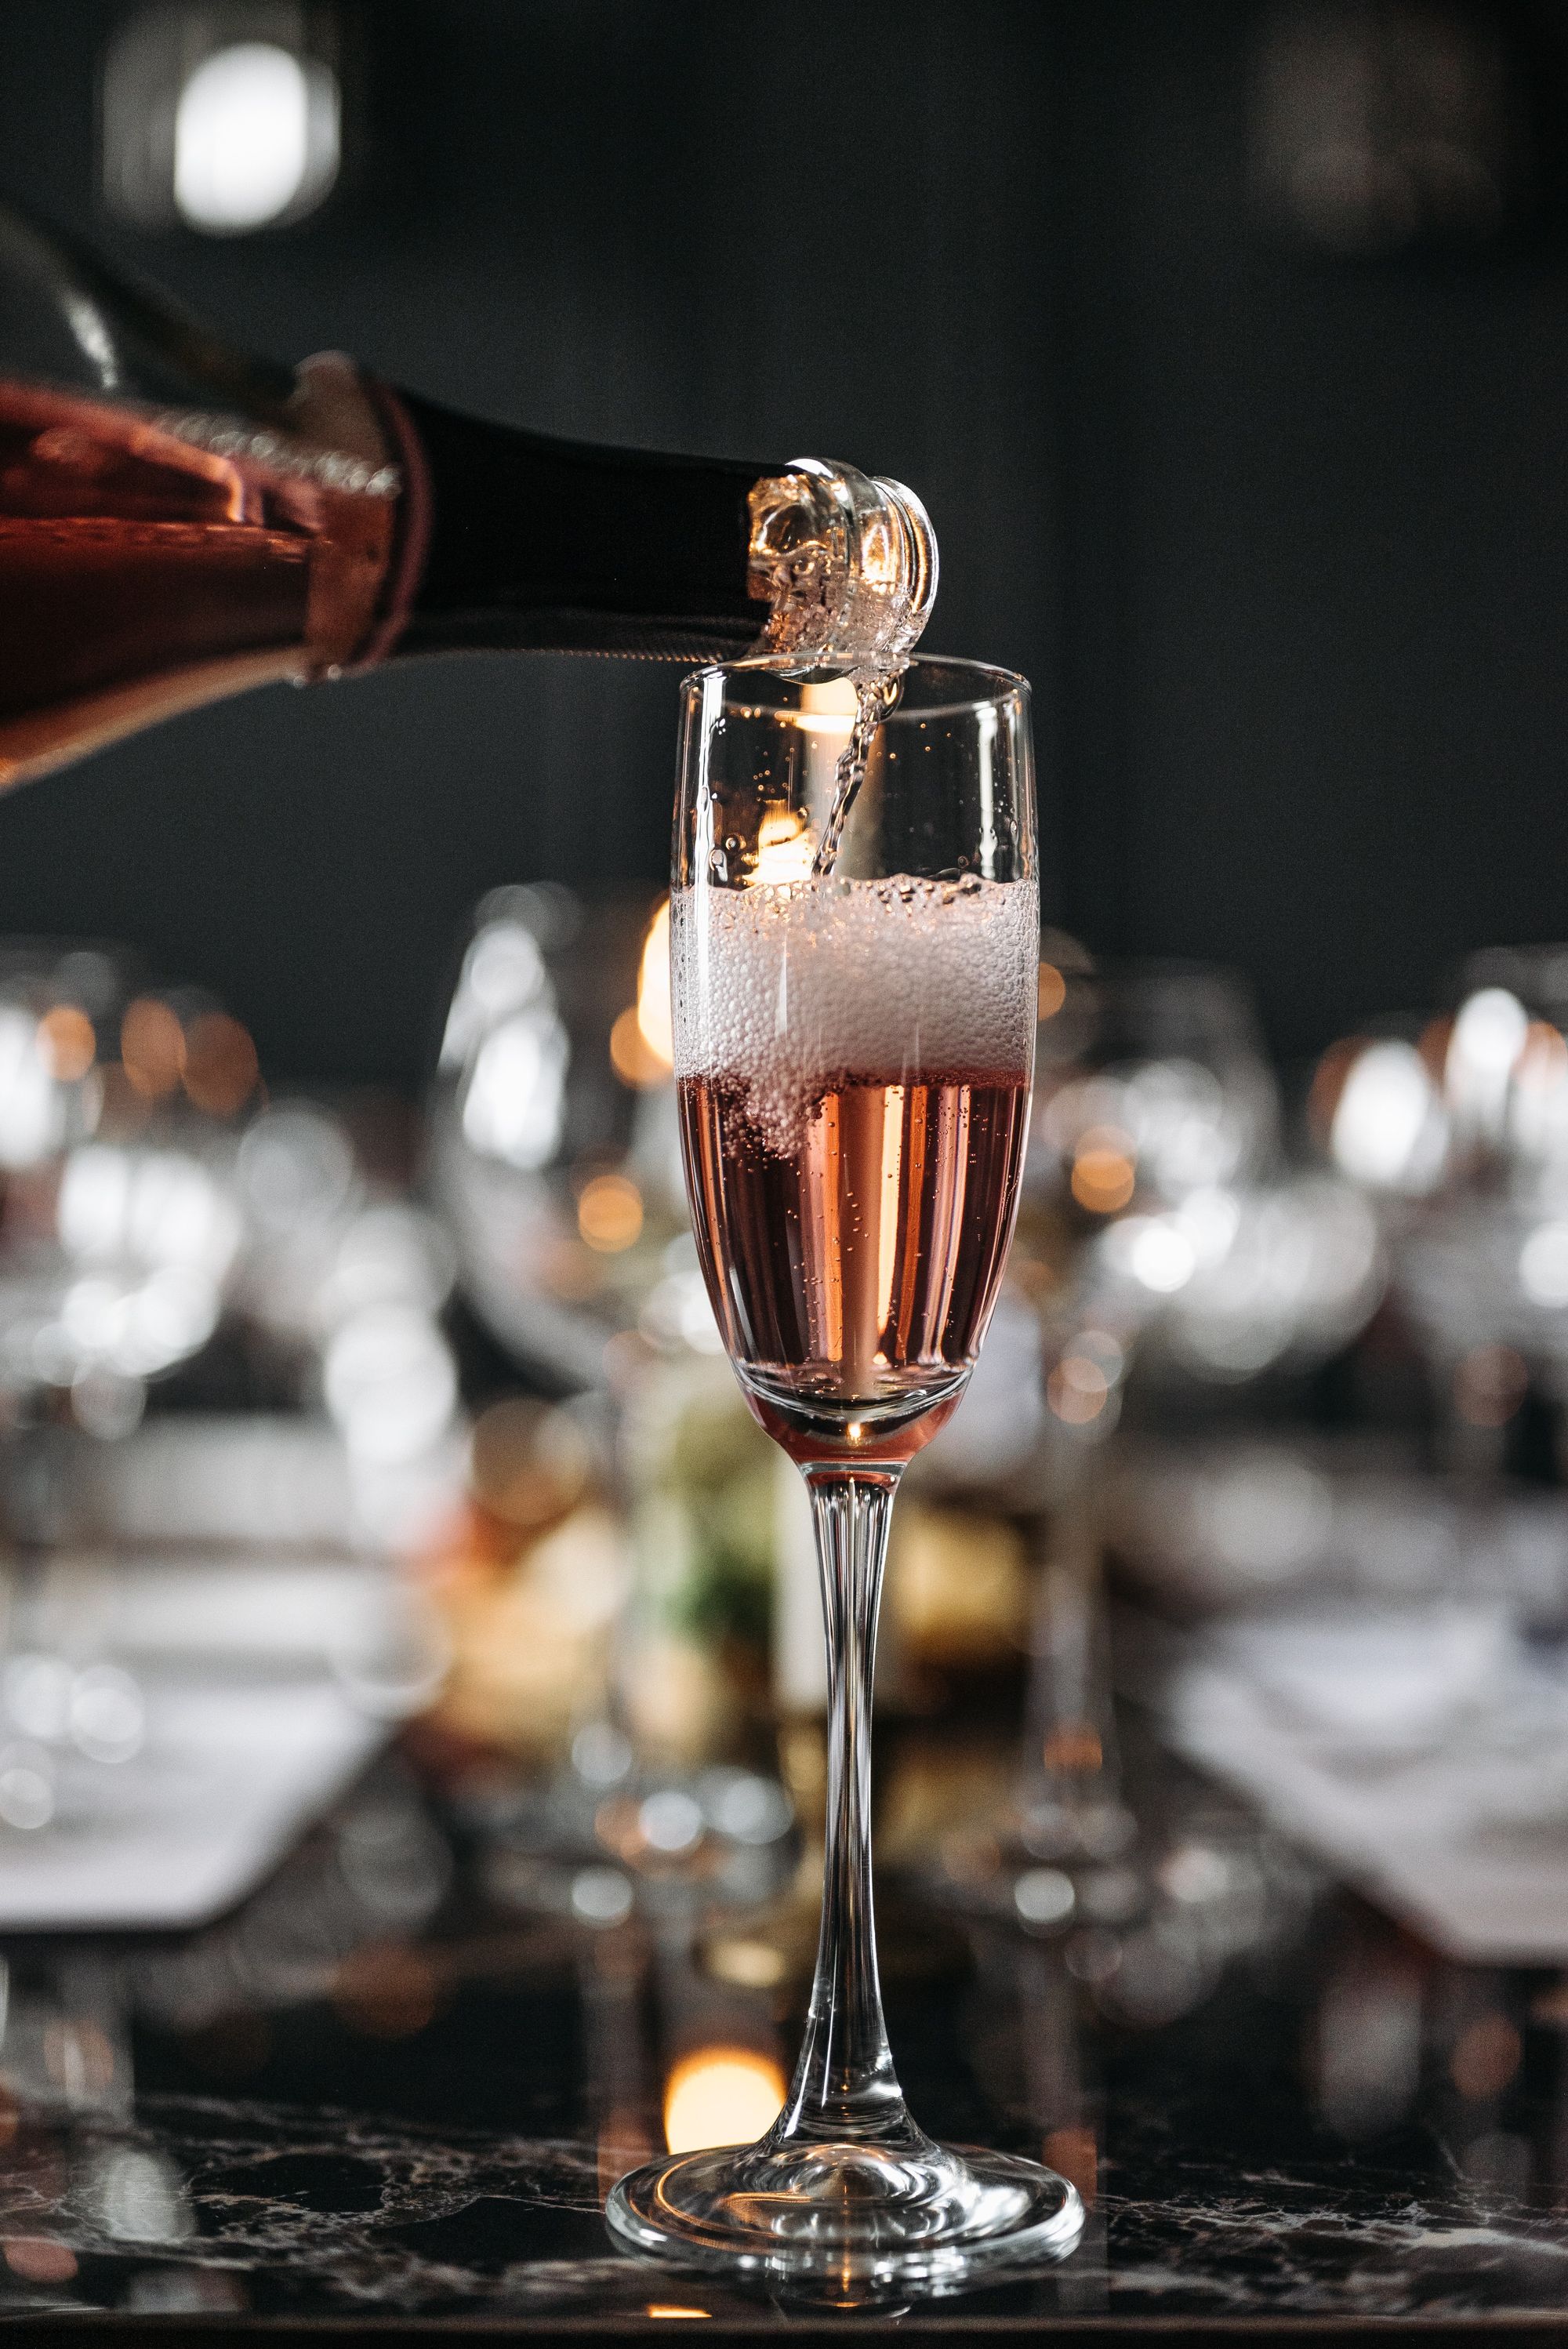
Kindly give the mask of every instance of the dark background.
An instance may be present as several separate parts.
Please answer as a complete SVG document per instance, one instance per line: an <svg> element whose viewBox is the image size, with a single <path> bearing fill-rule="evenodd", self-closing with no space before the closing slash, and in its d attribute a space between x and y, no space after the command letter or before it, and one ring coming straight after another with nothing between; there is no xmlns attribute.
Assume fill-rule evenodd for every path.
<svg viewBox="0 0 1568 2349"><path fill-rule="evenodd" d="M1021 667L1037 683L1047 910L1100 949L1216 957L1252 973L1277 1048L1301 1053L1377 1012L1429 1002L1465 947L1567 935L1568 253L1556 150L1568 124L1558 7L1484 11L1515 72L1529 161L1501 233L1368 254L1293 239L1259 201L1250 153L1263 0L377 0L351 21L350 172L322 212L296 228L230 240L128 229L98 196L96 94L103 40L132 10L121 0L10 0L0 15L0 179L169 285L241 340L287 357L337 344L407 384L498 417L583 436L756 456L836 455L912 481L933 509L944 564L932 646ZM143 948L160 976L211 985L253 1026L271 1076L418 1078L428 1060L457 932L476 895L508 878L658 879L665 863L676 672L531 657L432 663L304 694L279 688L180 721L0 802L0 928L119 936Z"/></svg>

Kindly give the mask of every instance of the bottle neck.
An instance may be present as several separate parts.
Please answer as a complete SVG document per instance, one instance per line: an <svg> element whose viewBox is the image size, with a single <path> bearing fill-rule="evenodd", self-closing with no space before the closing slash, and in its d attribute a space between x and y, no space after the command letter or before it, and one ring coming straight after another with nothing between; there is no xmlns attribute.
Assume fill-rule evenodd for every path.
<svg viewBox="0 0 1568 2349"><path fill-rule="evenodd" d="M377 392L405 475L404 544L388 610L393 657L454 649L551 649L700 660L733 655L756 644L769 616L749 574L749 492L769 467L734 460L693 459L560 440L463 416L415 396Z"/></svg>
<svg viewBox="0 0 1568 2349"><path fill-rule="evenodd" d="M805 458L784 466L603 448L488 423L367 381L365 386L405 480L400 539L382 599L380 622L362 657L369 659L454 649L549 649L706 661L754 651L801 666L832 665L871 677L903 664L924 626L937 586L936 543L920 501L897 482Z"/></svg>
<svg viewBox="0 0 1568 2349"><path fill-rule="evenodd" d="M864 682L879 681L904 667L923 629L938 587L938 555L935 536L924 508L913 492L892 478L865 476L850 466L798 459L784 474L757 481L749 495L752 594L768 600L771 610L760 649L796 667L832 666Z"/></svg>

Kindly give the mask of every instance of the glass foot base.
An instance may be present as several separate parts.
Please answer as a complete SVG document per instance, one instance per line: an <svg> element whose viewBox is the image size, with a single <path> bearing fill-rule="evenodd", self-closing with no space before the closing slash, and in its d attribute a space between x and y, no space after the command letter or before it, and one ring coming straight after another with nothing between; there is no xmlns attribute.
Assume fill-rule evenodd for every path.
<svg viewBox="0 0 1568 2349"><path fill-rule="evenodd" d="M605 2211L611 2230L625 2248L677 2267L784 2285L819 2281L839 2287L909 2284L931 2292L962 2290L1006 2271L1049 2264L1073 2250L1083 2224L1083 2209L1075 2188L1052 2171L1018 2158L979 2150L959 2154L917 2136L895 2146L788 2142L676 2155L640 2169L619 2181Z"/></svg>

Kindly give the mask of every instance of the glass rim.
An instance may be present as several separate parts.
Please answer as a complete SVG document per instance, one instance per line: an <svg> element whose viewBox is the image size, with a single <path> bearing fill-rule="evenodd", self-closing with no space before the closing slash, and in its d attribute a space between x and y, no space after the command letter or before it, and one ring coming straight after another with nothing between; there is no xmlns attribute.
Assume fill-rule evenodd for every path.
<svg viewBox="0 0 1568 2349"><path fill-rule="evenodd" d="M904 664L903 674L944 669L984 683L984 688L944 703L906 703L903 700L879 720L879 725L895 725L911 717L927 719L959 716L1029 698L1030 682L1022 674L966 657L920 652ZM798 680L801 683L847 678L851 672L830 662L803 665L787 656L763 654L707 664L681 678L682 699L699 702L711 680L753 676ZM759 717L776 714L764 706L758 710Z"/></svg>

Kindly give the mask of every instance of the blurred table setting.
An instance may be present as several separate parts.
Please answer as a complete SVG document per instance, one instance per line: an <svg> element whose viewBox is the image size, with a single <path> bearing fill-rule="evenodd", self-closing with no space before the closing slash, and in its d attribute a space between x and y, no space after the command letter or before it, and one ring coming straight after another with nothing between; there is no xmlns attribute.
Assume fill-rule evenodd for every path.
<svg viewBox="0 0 1568 2349"><path fill-rule="evenodd" d="M603 2198L635 2161L758 2134L780 2108L809 1981L820 1878L826 1690L810 1532L799 1485L745 1411L712 1319L683 1200L671 1061L667 909L645 892L593 899L535 884L492 890L460 943L428 1096L273 1093L239 1020L105 943L12 941L0 956L0 2312L25 2339L67 2314L145 2339L375 2319L412 2342L458 2325L827 2324L705 2283L676 2298L604 2239ZM1039 967L1037 1095L1008 1283L968 1396L907 1476L878 1659L877 1843L888 1997L921 2105L962 2138L1043 2155L1089 2206L1082 2245L1050 2278L994 2286L919 2323L1031 2327L1348 2338L1387 2323L1565 2323L1568 1724L1568 949L1498 949L1456 972L1445 1003L1336 1042L1309 1069L1272 1067L1244 981L1206 966L1105 964L1051 932Z"/></svg>

